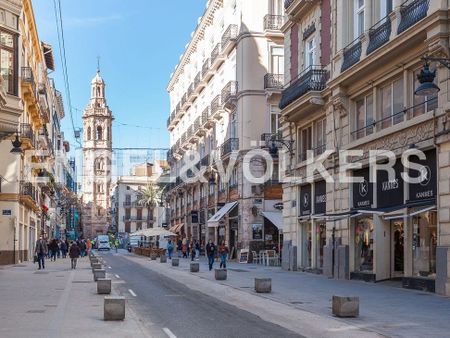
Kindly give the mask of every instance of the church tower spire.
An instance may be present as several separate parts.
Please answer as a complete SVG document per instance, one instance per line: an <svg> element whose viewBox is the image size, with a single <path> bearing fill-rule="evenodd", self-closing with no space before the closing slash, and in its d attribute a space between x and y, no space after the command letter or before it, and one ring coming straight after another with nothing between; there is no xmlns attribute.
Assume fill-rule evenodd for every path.
<svg viewBox="0 0 450 338"><path fill-rule="evenodd" d="M93 237L99 234L106 234L108 228L111 223L110 217L108 212L110 208L111 169L112 155L112 113L107 104L105 92L105 82L101 76L99 68L91 83L90 99L85 109L83 116L83 124L84 128L83 139L83 201L85 205L85 209L83 213L83 224L86 237Z"/></svg>

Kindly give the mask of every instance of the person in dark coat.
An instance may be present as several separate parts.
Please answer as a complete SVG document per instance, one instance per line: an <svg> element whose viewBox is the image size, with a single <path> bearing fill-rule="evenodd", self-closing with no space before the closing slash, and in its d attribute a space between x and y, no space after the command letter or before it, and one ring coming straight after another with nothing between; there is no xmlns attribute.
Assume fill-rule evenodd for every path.
<svg viewBox="0 0 450 338"><path fill-rule="evenodd" d="M45 269L45 256L46 256L48 252L48 248L46 240L41 235L40 238L36 241L35 248L35 254L37 257L38 262L39 266L39 270L42 269L40 268Z"/></svg>
<svg viewBox="0 0 450 338"><path fill-rule="evenodd" d="M67 246L65 241L61 241L60 248L62 256L62 258L66 258L67 256Z"/></svg>
<svg viewBox="0 0 450 338"><path fill-rule="evenodd" d="M80 249L76 242L73 242L71 246L70 245L69 255L71 259L71 267L72 269L76 269L77 260L80 256Z"/></svg>
<svg viewBox="0 0 450 338"><path fill-rule="evenodd" d="M208 243L206 246L206 253L208 258L209 270L210 271L211 271L213 267L216 250L216 246L212 241L211 238L208 242Z"/></svg>
<svg viewBox="0 0 450 338"><path fill-rule="evenodd" d="M49 249L51 253L51 260L56 261L56 258L58 250L59 250L57 241L58 240L54 239L50 242L49 247Z"/></svg>

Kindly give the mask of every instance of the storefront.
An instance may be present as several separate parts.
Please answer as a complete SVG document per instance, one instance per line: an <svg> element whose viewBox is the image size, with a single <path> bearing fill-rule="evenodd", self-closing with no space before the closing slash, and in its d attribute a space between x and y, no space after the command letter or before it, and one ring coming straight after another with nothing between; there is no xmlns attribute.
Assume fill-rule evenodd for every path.
<svg viewBox="0 0 450 338"><path fill-rule="evenodd" d="M238 202L236 201L234 202L226 203L212 216L208 219L207 224L209 232L210 237L209 238L213 239L215 243L220 244L223 240L229 246L229 237L227 236L227 232L229 235L230 227L230 223L234 224L234 221L237 220L237 214L233 214L237 208Z"/></svg>
<svg viewBox="0 0 450 338"><path fill-rule="evenodd" d="M410 169L408 174L413 178L420 178L420 183L409 183L404 181L401 175L405 170L399 157L394 166L395 176L389 179L387 171L377 171L377 180L375 184L369 183L369 168L362 169L354 172L354 176L363 177L364 181L352 184L353 209L356 215L352 219L351 224L352 230L350 236L350 277L354 279L360 279L368 281L377 281L389 279L401 279L404 287L434 291L434 279L436 271L437 218L436 211L437 182L436 161L436 153L434 149L425 152L426 160L420 160L411 156L410 160L423 166L421 171Z"/></svg>
<svg viewBox="0 0 450 338"><path fill-rule="evenodd" d="M297 252L297 259L299 267L303 269L312 269L312 223L311 216L312 212L311 193L311 185L307 184L300 187L299 202L298 200L299 208L299 226L297 238L297 247L299 248Z"/></svg>

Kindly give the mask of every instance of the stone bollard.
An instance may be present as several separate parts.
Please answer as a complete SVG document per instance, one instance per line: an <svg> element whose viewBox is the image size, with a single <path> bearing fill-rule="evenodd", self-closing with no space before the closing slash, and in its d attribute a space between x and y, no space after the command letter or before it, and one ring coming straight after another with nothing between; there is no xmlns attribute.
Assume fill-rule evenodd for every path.
<svg viewBox="0 0 450 338"><path fill-rule="evenodd" d="M255 278L255 291L258 293L270 293L271 291L271 278Z"/></svg>
<svg viewBox="0 0 450 338"><path fill-rule="evenodd" d="M191 262L190 265L190 272L197 273L195 272L199 272L199 266L200 266L198 262Z"/></svg>
<svg viewBox="0 0 450 338"><path fill-rule="evenodd" d="M157 258L157 257L156 253L152 253L150 256L151 261L152 260L156 260Z"/></svg>
<svg viewBox="0 0 450 338"><path fill-rule="evenodd" d="M101 269L102 267L101 263L96 263L92 264L92 271L93 271L97 269Z"/></svg>
<svg viewBox="0 0 450 338"><path fill-rule="evenodd" d="M160 263L166 263L167 261L167 256L163 255L161 255L160 258Z"/></svg>
<svg viewBox="0 0 450 338"><path fill-rule="evenodd" d="M227 278L227 270L225 269L214 269L215 275L215 279L218 280L226 280Z"/></svg>
<svg viewBox="0 0 450 338"><path fill-rule="evenodd" d="M97 293L100 294L110 294L111 292L111 279L102 278L98 278L97 281Z"/></svg>
<svg viewBox="0 0 450 338"><path fill-rule="evenodd" d="M359 297L351 297L337 296L333 295L332 300L332 314L338 317L359 317Z"/></svg>
<svg viewBox="0 0 450 338"><path fill-rule="evenodd" d="M94 264L99 264L100 263L98 259L94 258L90 260L91 266Z"/></svg>
<svg viewBox="0 0 450 338"><path fill-rule="evenodd" d="M174 267L178 267L179 265L179 258L172 258L172 266Z"/></svg>
<svg viewBox="0 0 450 338"><path fill-rule="evenodd" d="M96 281L100 278L105 278L106 276L106 271L103 269L97 269L95 270L94 271L94 281Z"/></svg>
<svg viewBox="0 0 450 338"><path fill-rule="evenodd" d="M117 296L105 296L104 301L104 320L107 321L117 321L124 320L125 318L125 297Z"/></svg>

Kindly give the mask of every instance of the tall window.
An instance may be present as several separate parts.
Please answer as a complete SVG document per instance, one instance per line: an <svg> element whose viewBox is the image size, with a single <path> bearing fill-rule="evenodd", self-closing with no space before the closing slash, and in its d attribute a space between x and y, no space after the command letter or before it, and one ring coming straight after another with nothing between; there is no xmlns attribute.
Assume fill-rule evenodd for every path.
<svg viewBox="0 0 450 338"><path fill-rule="evenodd" d="M281 126L280 125L279 119L280 117L280 110L278 106L276 105L270 105L270 120L271 124L270 129L271 134L275 134L279 131Z"/></svg>
<svg viewBox="0 0 450 338"><path fill-rule="evenodd" d="M97 128L97 140L102 140L103 136L102 128L103 127L99 126Z"/></svg>
<svg viewBox="0 0 450 338"><path fill-rule="evenodd" d="M280 75L284 74L284 48L282 47L277 46L271 48L271 61L270 65L272 74L280 74Z"/></svg>
<svg viewBox="0 0 450 338"><path fill-rule="evenodd" d="M272 0L272 4L271 13L273 15L283 15L283 1L281 0Z"/></svg>
<svg viewBox="0 0 450 338"><path fill-rule="evenodd" d="M91 140L91 134L92 132L91 127L88 127L87 132L87 140Z"/></svg>
<svg viewBox="0 0 450 338"><path fill-rule="evenodd" d="M380 19L381 19L385 17L392 11L393 7L393 1L391 0L381 0L380 3Z"/></svg>
<svg viewBox="0 0 450 338"><path fill-rule="evenodd" d="M374 120L373 115L373 94L364 97L356 101L355 122L355 128L354 137L358 139L373 133L373 124Z"/></svg>
<svg viewBox="0 0 450 338"><path fill-rule="evenodd" d="M237 128L237 115L238 114L235 113L231 114L230 125L230 137L232 138L236 138L238 137Z"/></svg>
<svg viewBox="0 0 450 338"><path fill-rule="evenodd" d="M300 162L301 161L305 161L307 158L307 151L312 149L312 127L310 126L300 130L299 135L300 133L300 137L299 139L300 143L298 148L299 150L299 154L298 154Z"/></svg>
<svg viewBox="0 0 450 338"><path fill-rule="evenodd" d="M425 113L433 110L437 108L438 102L437 94L430 96L423 96L413 95L413 106L412 117L416 117ZM421 70L418 70L413 73L414 79L414 85L413 90L419 86L419 82L417 77ZM436 84L436 76L434 81Z"/></svg>
<svg viewBox="0 0 450 338"><path fill-rule="evenodd" d="M401 78L386 86L381 88L380 92L381 100L381 120L382 118L381 127L382 129L389 127L394 124L394 125L403 121L404 117L403 110L404 110L403 97L403 78Z"/></svg>
<svg viewBox="0 0 450 338"><path fill-rule="evenodd" d="M17 37L10 33L0 29L0 74L4 83L2 85L8 94L17 95L17 41ZM29 75L31 76L31 72Z"/></svg>
<svg viewBox="0 0 450 338"><path fill-rule="evenodd" d="M364 1L366 0L354 0L354 37L355 39L361 35L364 31L365 22L364 18L365 6Z"/></svg>
<svg viewBox="0 0 450 338"><path fill-rule="evenodd" d="M316 43L314 38L315 37L311 38L305 42L305 68L306 68L315 64L316 56Z"/></svg>
<svg viewBox="0 0 450 338"><path fill-rule="evenodd" d="M326 118L324 118L314 123L314 137L315 155L319 155L323 153L325 151L326 145Z"/></svg>

